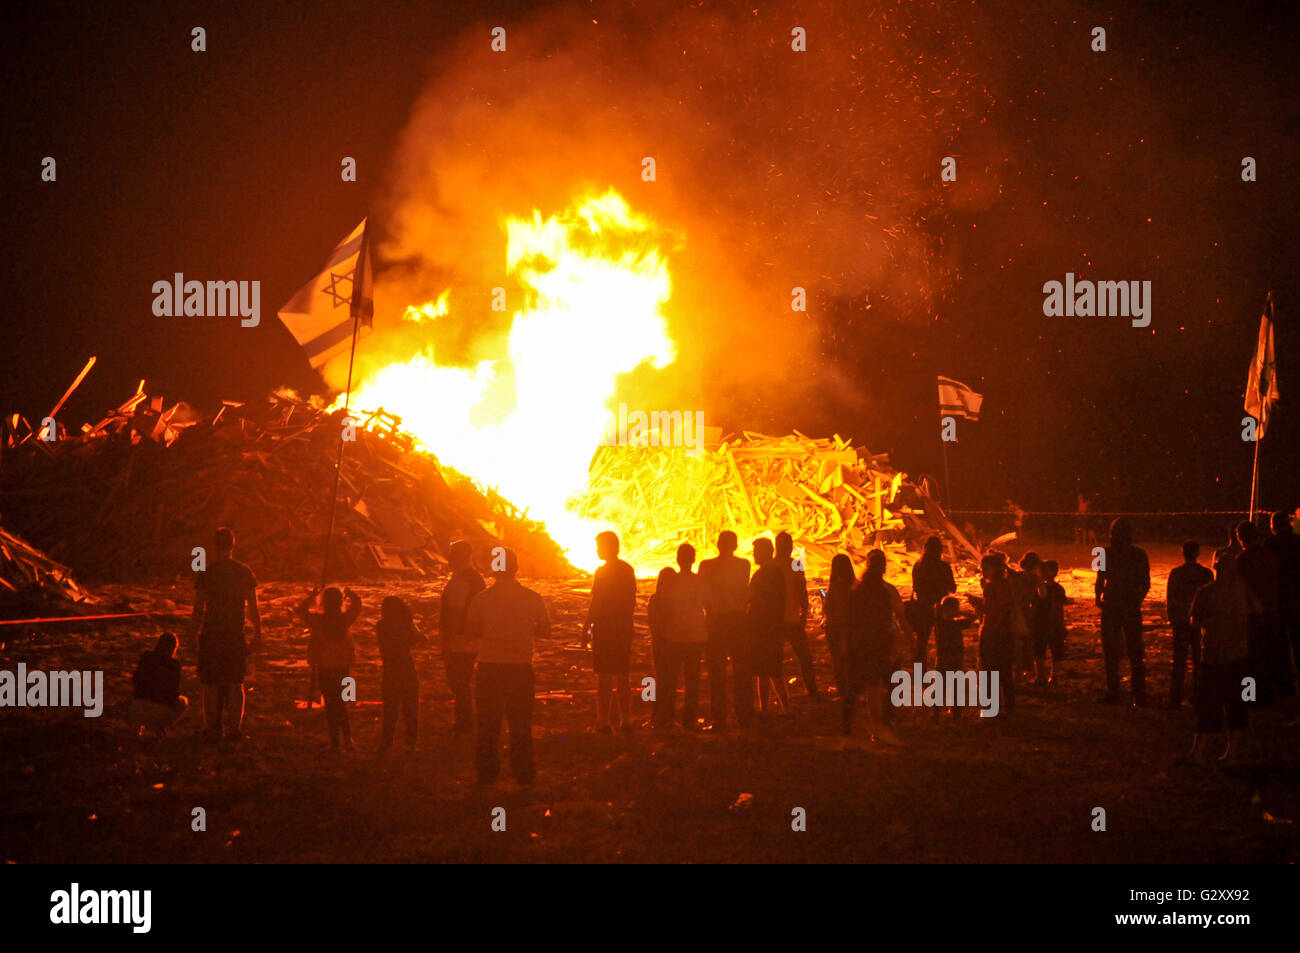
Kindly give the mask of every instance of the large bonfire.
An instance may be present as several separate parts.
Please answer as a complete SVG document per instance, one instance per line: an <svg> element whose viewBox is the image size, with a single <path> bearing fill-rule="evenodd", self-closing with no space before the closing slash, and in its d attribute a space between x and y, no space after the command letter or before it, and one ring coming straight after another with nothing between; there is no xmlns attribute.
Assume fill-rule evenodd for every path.
<svg viewBox="0 0 1300 953"><path fill-rule="evenodd" d="M659 229L613 190L583 197L561 214L504 220L506 270L524 292L493 352L469 367L441 361L431 342L417 344L414 355L367 371L353 390L351 406L396 414L421 447L446 465L493 489L541 523L577 568L594 569L593 535L612 528L624 538L624 554L643 576L666 564L681 541L708 546L721 529L734 529L744 538L783 529L792 531L812 562L823 562L840 548L857 554L904 526L904 508L893 514L902 479L885 462L841 439L815 441L798 435L777 439L749 433L724 441L713 427L687 434L692 445L682 446L680 428L617 434L617 405L631 396L619 390L624 376L644 365L662 370L675 362L679 345L671 337L665 311L674 289ZM425 303L407 307L401 319L406 336L427 337L431 323L449 319L449 288Z"/></svg>

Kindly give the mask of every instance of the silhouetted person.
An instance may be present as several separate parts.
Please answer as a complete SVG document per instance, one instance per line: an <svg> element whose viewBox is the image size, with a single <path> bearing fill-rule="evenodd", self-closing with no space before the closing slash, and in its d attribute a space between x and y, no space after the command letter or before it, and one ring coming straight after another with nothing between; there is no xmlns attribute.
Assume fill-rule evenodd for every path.
<svg viewBox="0 0 1300 953"><path fill-rule="evenodd" d="M823 613L826 641L832 660L836 689L842 700L848 690L846 659L851 619L851 607L852 591L857 582L851 560L847 554L839 553L833 557L830 566L828 586L824 602Z"/></svg>
<svg viewBox="0 0 1300 953"><path fill-rule="evenodd" d="M936 637L937 670L941 672L965 672L964 657L964 633L975 619L974 615L961 612L959 600L953 596L948 596L940 603L935 625ZM953 714L957 713L956 708L950 708Z"/></svg>
<svg viewBox="0 0 1300 953"><path fill-rule="evenodd" d="M672 728L675 716L675 698L679 675L683 677L684 699L682 727L690 731L697 728L700 670L707 642L706 604L709 598L706 584L692 569L696 554L692 544L684 543L677 550L678 571L668 591L669 613L663 649L667 666L658 686L655 719L657 728Z"/></svg>
<svg viewBox="0 0 1300 953"><path fill-rule="evenodd" d="M676 570L665 566L658 575L655 589L647 603L647 620L651 636L652 656L656 678L661 681L668 664L664 648L671 611L669 591L677 575Z"/></svg>
<svg viewBox="0 0 1300 953"><path fill-rule="evenodd" d="M1279 610L1278 614L1279 654L1286 654L1289 649L1293 664L1300 667L1300 539L1293 531L1290 515L1283 509L1272 514L1271 525L1273 534L1263 543L1274 557L1278 566L1278 584ZM1288 698L1295 695L1295 687L1292 669L1288 669L1282 688Z"/></svg>
<svg viewBox="0 0 1300 953"><path fill-rule="evenodd" d="M710 696L710 718L712 730L722 731L726 728L728 717L727 688L727 664L730 659L732 671L732 690L737 720L743 728L752 720L752 707L746 708L743 703L752 696L752 689L746 689L753 677L748 654L747 607L750 566L748 560L735 555L738 544L736 533L723 530L717 540L718 556L701 562L698 572L708 591L708 634L707 653Z"/></svg>
<svg viewBox="0 0 1300 953"><path fill-rule="evenodd" d="M896 662L902 661L901 645L906 642L910 656L914 637L905 615L902 600L896 588L884 580L886 557L882 550L870 551L863 575L850 594L850 619L846 655L847 689L842 698L841 718L843 735L851 735L853 714L858 698L865 693L871 730L878 741L900 746L901 740L884 721L884 711L890 676ZM895 624L904 638L895 640Z"/></svg>
<svg viewBox="0 0 1300 953"><path fill-rule="evenodd" d="M1217 564L1219 556L1225 554L1235 557L1242 552L1242 548L1237 538L1237 523L1233 523L1228 528L1228 540L1225 546L1215 551L1214 558L1214 562Z"/></svg>
<svg viewBox="0 0 1300 953"><path fill-rule="evenodd" d="M965 670L964 657L964 633L976 619L976 615L961 612L959 599L953 595L943 599L937 609L936 630L937 669L942 672Z"/></svg>
<svg viewBox="0 0 1300 953"><path fill-rule="evenodd" d="M256 595L256 580L250 568L233 558L235 538L232 530L222 526L214 533L214 558L208 561L205 570L196 573L195 602L192 617L192 631L197 634L198 673L203 692L204 740L215 743L221 738L225 721L225 736L234 740L240 736L245 704L244 683L248 652L261 647L262 631ZM244 637L245 612L253 628L253 639L247 644Z"/></svg>
<svg viewBox="0 0 1300 953"><path fill-rule="evenodd" d="M1041 605L1044 593L1042 575L1042 561L1037 553L1030 551L1021 556L1019 571L1010 570L1008 575L1018 608L1027 628L1026 637L1016 639L1016 661L1018 672L1027 675L1032 671L1037 684L1045 684L1045 674L1035 666L1034 646L1039 635L1037 628L1041 621Z"/></svg>
<svg viewBox="0 0 1300 953"><path fill-rule="evenodd" d="M404 720L406 745L414 749L418 739L419 686L416 668L410 653L413 647L428 643L417 629L409 606L398 596L388 596L381 602L381 616L376 625L376 634L382 662L383 723L380 750L385 751L391 748L399 719Z"/></svg>
<svg viewBox="0 0 1300 953"><path fill-rule="evenodd" d="M1064 608L1067 601L1065 590L1056 580L1059 570L1059 561L1047 560L1042 563L1042 586L1037 617L1031 626L1034 643L1035 666L1040 684L1053 684L1065 655L1065 642L1066 628L1064 618ZM1052 662L1048 677L1047 656L1050 650Z"/></svg>
<svg viewBox="0 0 1300 953"><path fill-rule="evenodd" d="M1008 578L1008 568L1003 556L997 553L991 553L981 558L981 580L983 596L979 637L979 666L982 671L997 672L1002 700L999 704L999 710L1006 713L1014 712L1016 698L1015 617L1019 612L1014 591Z"/></svg>
<svg viewBox="0 0 1300 953"><path fill-rule="evenodd" d="M345 694L350 667L354 659L354 645L349 629L361 612L360 599L349 589L342 591L332 586L322 590L314 590L295 607L298 617L309 629L308 660L317 671L323 698L330 741L332 748L352 749L349 714ZM311 608L319 595L321 612L312 612Z"/></svg>
<svg viewBox="0 0 1300 953"><path fill-rule="evenodd" d="M927 659L930 634L935 625L937 605L947 596L957 591L951 565L943 560L943 544L939 536L931 536L926 540L922 557L914 565L912 571L912 587L914 597L918 603L916 619L916 659L924 665Z"/></svg>
<svg viewBox="0 0 1300 953"><path fill-rule="evenodd" d="M1190 661L1193 699L1198 682L1200 661L1200 640L1198 631L1191 623L1191 607L1193 598L1198 590L1214 580L1214 572L1198 562L1199 544L1189 539L1182 547L1184 563L1170 571L1167 583L1166 608L1173 634L1172 665L1169 706L1180 707L1184 696L1184 681L1188 661Z"/></svg>
<svg viewBox="0 0 1300 953"><path fill-rule="evenodd" d="M1193 598L1191 609L1192 624L1203 633L1199 679L1194 700L1197 716L1191 759L1205 760L1208 736L1222 732L1227 726L1227 747L1219 760L1231 762L1236 760L1242 734L1247 726L1247 709L1242 697L1243 685L1249 667L1248 619L1263 609L1250 587L1236 574L1236 559L1229 553L1220 553L1215 560L1215 581L1200 588Z"/></svg>
<svg viewBox="0 0 1300 953"><path fill-rule="evenodd" d="M180 694L181 666L176 656L178 643L174 633L164 632L159 637L154 648L142 653L133 676L133 697L130 709L132 720L142 735L146 728L161 739L168 727L183 715L188 707L188 699Z"/></svg>
<svg viewBox="0 0 1300 953"><path fill-rule="evenodd" d="M514 551L506 549L500 563L494 560L493 585L476 595L469 609L468 636L478 648L477 697L478 704L477 775L480 784L493 784L499 776L499 738L503 718L508 722L510 762L515 779L520 785L531 785L536 774L533 754L532 721L534 701L534 639L548 637L551 625L543 597L517 581L518 559Z"/></svg>
<svg viewBox="0 0 1300 953"><path fill-rule="evenodd" d="M1150 586L1149 560L1145 551L1133 544L1132 526L1127 518L1119 517L1110 526L1110 546L1105 548L1103 567L1097 574L1095 592L1097 604L1101 609L1101 638L1105 660L1107 690L1101 701L1110 705L1118 702L1120 695L1120 657L1126 652L1130 663L1131 683L1135 704L1146 705L1144 652L1141 607Z"/></svg>
<svg viewBox="0 0 1300 953"><path fill-rule="evenodd" d="M782 670L785 635L786 584L784 575L774 559L774 549L771 540L760 537L753 542L753 552L756 568L749 582L747 611L750 641L750 657L753 663L753 671L758 682L760 711L766 712L770 688L774 686L784 711L789 711L789 697ZM752 708L752 701L746 703Z"/></svg>
<svg viewBox="0 0 1300 953"><path fill-rule="evenodd" d="M784 531L777 534L775 542L775 558L782 571L785 585L784 637L790 644L800 667L801 675L807 695L814 702L822 700L817 687L810 646L806 633L809 602L805 570L801 559L797 565L793 555L793 539L789 533Z"/></svg>
<svg viewBox="0 0 1300 953"><path fill-rule="evenodd" d="M606 530L595 537L597 554L603 563L593 576L589 609L583 633L592 646L594 670L598 677L596 722L598 732L611 733L614 710L618 710L623 731L634 727L629 676L630 649L635 633L633 620L636 602L636 575L630 564L618 558L620 547L618 535Z"/></svg>
<svg viewBox="0 0 1300 953"><path fill-rule="evenodd" d="M472 684L477 652L466 634L466 620L469 606L474 597L486 587L483 578L471 565L472 547L467 541L457 540L449 546L448 555L451 574L441 595L439 624L442 646L442 653L447 679L454 698L454 730L456 734L467 734L473 731L473 699Z"/></svg>
<svg viewBox="0 0 1300 953"><path fill-rule="evenodd" d="M1250 674L1255 677L1258 690L1258 700L1261 705L1272 705L1282 691L1282 682L1289 681L1290 665L1279 636L1279 568L1276 558L1270 550L1264 547L1259 529L1248 520L1237 524L1236 535L1241 551L1236 558L1236 572L1254 593L1262 609L1252 615L1249 622Z"/></svg>
<svg viewBox="0 0 1300 953"><path fill-rule="evenodd" d="M1095 544L1095 535L1091 530L1088 519L1088 513L1090 502L1082 491L1077 491L1076 498L1078 518L1076 523L1075 536L1076 543L1091 546Z"/></svg>

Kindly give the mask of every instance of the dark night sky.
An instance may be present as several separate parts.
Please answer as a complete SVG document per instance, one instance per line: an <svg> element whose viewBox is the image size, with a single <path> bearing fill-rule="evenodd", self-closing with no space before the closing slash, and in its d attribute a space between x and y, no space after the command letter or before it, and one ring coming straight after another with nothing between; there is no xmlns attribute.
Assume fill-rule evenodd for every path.
<svg viewBox="0 0 1300 953"><path fill-rule="evenodd" d="M910 471L940 471L933 374L956 376L985 393L985 421L965 427L952 459L959 504L997 505L1008 495L1035 509L1071 508L1076 485L1099 495L1102 508L1234 508L1247 502L1251 450L1240 439L1241 395L1265 291L1276 294L1281 403L1262 451L1264 504L1294 504L1300 425L1292 395L1300 392L1300 335L1290 333L1300 311L1298 33L1291 4L1008 4L950 5L1000 39L980 66L997 80L988 151L970 143L958 180L996 166L1001 195L974 209L946 206L925 225L950 276L931 315L840 300L824 326L824 351L861 390L860 398L796 411L731 408L731 426L850 433ZM145 376L153 391L210 408L218 397L255 397L281 383L309 390L315 377L273 312L319 265L323 255L385 192L395 143L420 92L464 33L531 15L545 4L320 3L254 5L135 3L115 9L55 3L7 4L3 13L6 211L0 303L0 410L41 417L92 352L100 361L67 410L78 423L123 400ZM151 313L152 283L179 270L198 278L261 278L263 324L250 332L231 320L157 318ZM1048 319L1042 315L1042 284L1071 271L1102 280L1152 280L1154 317L1150 329L1101 318ZM1088 51L1089 27L1107 27L1110 52ZM339 182L339 159L357 157L360 183ZM208 32L208 53L191 53L189 31L198 24ZM1259 182L1239 181L1243 155L1258 159ZM40 182L40 160L57 158L58 183Z"/></svg>

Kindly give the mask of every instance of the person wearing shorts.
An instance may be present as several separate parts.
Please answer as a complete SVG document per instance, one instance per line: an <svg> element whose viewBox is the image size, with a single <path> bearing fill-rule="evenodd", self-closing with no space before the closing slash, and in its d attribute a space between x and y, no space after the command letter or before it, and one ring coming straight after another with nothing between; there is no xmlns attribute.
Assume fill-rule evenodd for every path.
<svg viewBox="0 0 1300 953"><path fill-rule="evenodd" d="M204 741L216 743L223 735L223 719L226 737L231 739L240 737L245 705L244 683L248 651L260 647L262 633L256 595L257 580L249 567L233 558L234 534L227 526L216 530L214 541L214 558L196 573L196 590L191 629L197 633L198 675L203 687ZM244 642L245 612L255 631L252 642Z"/></svg>
<svg viewBox="0 0 1300 953"><path fill-rule="evenodd" d="M602 733L612 733L613 710L618 709L622 730L633 729L629 675L630 650L635 631L633 620L636 602L636 577L631 565L618 558L620 543L616 533L605 531L595 537L597 553L603 564L594 573L589 609L584 628L584 635L592 650L593 665L598 681L597 693L596 730Z"/></svg>

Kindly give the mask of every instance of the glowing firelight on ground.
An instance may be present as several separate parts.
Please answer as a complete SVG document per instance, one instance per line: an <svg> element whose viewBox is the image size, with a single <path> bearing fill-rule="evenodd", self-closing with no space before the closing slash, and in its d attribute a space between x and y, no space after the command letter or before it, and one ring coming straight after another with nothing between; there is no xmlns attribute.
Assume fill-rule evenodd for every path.
<svg viewBox="0 0 1300 953"><path fill-rule="evenodd" d="M405 428L445 464L493 488L534 519L541 521L575 566L591 570L596 564L593 535L608 526L577 517L566 505L587 486L589 462L606 429L619 375L646 363L657 368L673 362L676 355L663 312L671 294L671 278L651 220L634 213L613 189L603 195L584 198L567 211L545 219L536 211L531 220L506 218L506 269L525 290L523 302L509 302L513 321L502 352L470 368L440 365L430 345L406 362L389 364L355 386L351 406L372 410L381 407L401 417ZM405 319L418 325L441 319L450 312L446 291L435 301L408 309Z"/></svg>

